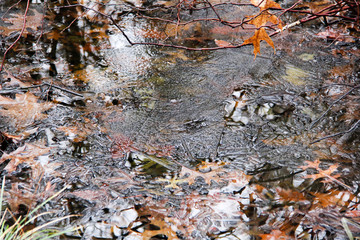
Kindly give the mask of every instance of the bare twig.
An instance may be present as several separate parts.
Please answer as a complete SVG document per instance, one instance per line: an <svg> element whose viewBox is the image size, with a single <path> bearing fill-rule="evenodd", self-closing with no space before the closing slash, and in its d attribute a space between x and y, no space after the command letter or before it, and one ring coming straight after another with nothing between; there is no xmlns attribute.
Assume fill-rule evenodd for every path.
<svg viewBox="0 0 360 240"><path fill-rule="evenodd" d="M19 40L24 32L26 27L26 19L30 4L30 0L27 0L27 3L25 11L23 18L23 25L20 33L16 40L7 48L3 56L3 59L0 68L0 72L2 71L5 61L7 53L8 53Z"/></svg>
<svg viewBox="0 0 360 240"><path fill-rule="evenodd" d="M9 7L5 13L4 13L0 19L4 19L6 15L11 9L19 4L22 0L19 0L18 2L14 4L10 7Z"/></svg>
<svg viewBox="0 0 360 240"><path fill-rule="evenodd" d="M333 106L344 98L348 95L354 90L355 90L355 89L360 87L360 85L358 85L352 88L341 96L330 105L325 112L310 125L309 130L313 128L326 114L330 111Z"/></svg>
<svg viewBox="0 0 360 240"><path fill-rule="evenodd" d="M354 123L351 127L351 128L346 131L340 132L330 135L323 137L314 141L310 143L310 145L321 141L329 138L335 137L340 135L344 135L345 134L350 133L357 129L358 126L360 126L360 120L358 120L358 121Z"/></svg>
<svg viewBox="0 0 360 240"><path fill-rule="evenodd" d="M28 91L29 89L43 87L43 86L47 86L50 88L55 88L64 92L66 92L76 96L82 97L84 96L80 94L70 90L45 82L44 83L37 85L30 86L28 87L24 87L8 89L4 89L0 90L0 94L8 94L16 92L19 92Z"/></svg>

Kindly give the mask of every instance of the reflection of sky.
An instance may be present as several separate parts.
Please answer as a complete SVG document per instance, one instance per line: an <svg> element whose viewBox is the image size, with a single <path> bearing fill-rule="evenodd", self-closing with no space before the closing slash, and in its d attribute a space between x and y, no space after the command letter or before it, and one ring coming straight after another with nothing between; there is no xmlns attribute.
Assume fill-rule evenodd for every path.
<svg viewBox="0 0 360 240"><path fill-rule="evenodd" d="M147 53L146 46L137 45L133 46L130 45L125 38L118 29L114 28L113 30L116 34L110 35L109 40L110 48L103 50L104 57L107 62L117 71L120 76L134 80L140 76L138 75L144 75L151 65L150 62L151 59L149 54ZM144 24L140 23L135 25L132 18L128 18L122 21L121 25L130 39L133 41L143 41L138 33Z"/></svg>
<svg viewBox="0 0 360 240"><path fill-rule="evenodd" d="M107 68L99 68L93 65L89 65L84 69L86 78L91 89L96 92L101 91L107 91L119 87L133 83L141 76L145 76L151 66L150 61L151 59L146 50L147 46L131 46L119 30L116 27L112 26L108 29L113 32L107 40L107 46L101 47L100 54L108 66ZM129 38L134 41L143 41L137 32L141 32L139 30L144 24L140 22L135 22L132 17L127 17L118 23L126 32ZM80 48L81 54L84 54L84 50Z"/></svg>

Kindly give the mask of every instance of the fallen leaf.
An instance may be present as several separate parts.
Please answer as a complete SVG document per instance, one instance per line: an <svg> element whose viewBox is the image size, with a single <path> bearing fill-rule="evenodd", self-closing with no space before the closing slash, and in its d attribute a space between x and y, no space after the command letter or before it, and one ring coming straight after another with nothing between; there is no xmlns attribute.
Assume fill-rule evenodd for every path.
<svg viewBox="0 0 360 240"><path fill-rule="evenodd" d="M232 47L233 45L228 42L223 40L219 40L215 39L215 44L220 47Z"/></svg>
<svg viewBox="0 0 360 240"><path fill-rule="evenodd" d="M20 128L26 127L34 122L34 121L44 119L48 115L41 113L53 107L53 104L47 102L43 103L38 103L38 98L34 95L29 92L25 94L17 94L15 99L8 98L0 95L0 106L4 108L0 110L0 114L5 116L12 120L15 125Z"/></svg>
<svg viewBox="0 0 360 240"><path fill-rule="evenodd" d="M304 195L304 193L297 191L289 189L287 189L277 188L276 190L279 195L281 200L287 202L294 202L298 203L300 201L305 201L306 199Z"/></svg>
<svg viewBox="0 0 360 240"><path fill-rule="evenodd" d="M279 230L273 230L268 234L260 234L261 240L288 240L293 239L289 236L288 236L283 232Z"/></svg>
<svg viewBox="0 0 360 240"><path fill-rule="evenodd" d="M102 201L107 200L105 199L110 197L105 189L98 189L96 190L81 190L72 192L67 194L67 196L73 196L84 199L90 201L96 201L100 199L102 199Z"/></svg>
<svg viewBox="0 0 360 240"><path fill-rule="evenodd" d="M8 133L3 133L5 136L14 140L19 141L23 140L27 138L31 135L37 132L37 131L39 127L38 127L28 130L22 132L16 135L6 134Z"/></svg>
<svg viewBox="0 0 360 240"><path fill-rule="evenodd" d="M274 43L268 35L264 27L265 27L268 22L270 22L277 25L279 29L282 29L282 24L279 18L275 15L271 13L266 9L271 8L282 8L279 4L274 2L271 0L252 0L251 3L255 6L260 7L260 11L258 15L249 16L246 18L250 19L249 24L254 24L257 29L252 37L244 41L243 45L253 44L254 48L254 54L256 59L257 53L260 53L260 41L265 40L275 51Z"/></svg>
<svg viewBox="0 0 360 240"><path fill-rule="evenodd" d="M179 183L187 182L186 181L186 179L177 179L176 175L175 177L171 178L172 179L167 179L163 178L157 179L157 181L164 182L169 182L169 184L164 187L166 188L170 188L177 189L181 188L176 185Z"/></svg>
<svg viewBox="0 0 360 240"><path fill-rule="evenodd" d="M326 30L318 33L316 35L322 38L323 38L336 41L347 42L351 43L355 42L355 38L349 35L349 33L345 32L344 34L343 30L338 30L331 28L327 28Z"/></svg>
<svg viewBox="0 0 360 240"><path fill-rule="evenodd" d="M25 83L18 78L11 74L5 70L6 74L3 75L3 79L5 80L5 79L9 81L4 82L3 85L5 87L29 87L30 85L29 83Z"/></svg>
<svg viewBox="0 0 360 240"><path fill-rule="evenodd" d="M151 225L155 226L159 228L159 230L157 230L145 229L143 233L141 233L142 239L153 239L154 236L159 235L164 235L168 238L165 238L171 240L179 239L177 236L176 232L172 229L170 224L163 219L159 218L155 219L155 218L151 220Z"/></svg>
<svg viewBox="0 0 360 240"><path fill-rule="evenodd" d="M1 35L5 35L7 36L14 32L20 31L23 27L24 22L24 18L23 14L14 14L9 17L5 18L4 17L4 22L9 24L8 25L0 27L0 33ZM25 29L23 34L25 35L31 33L31 31L35 31L42 26L43 19L43 15L37 11L35 10L29 12L29 13L26 17L26 22Z"/></svg>
<svg viewBox="0 0 360 240"><path fill-rule="evenodd" d="M194 170L190 169L186 167L182 166L180 174L180 176L183 180L185 178L186 180L190 185L194 183L196 178L200 177L204 179L206 183L210 185L212 180L215 181L219 182L219 181L223 182L224 180L219 176L220 170L221 169L210 170L212 171L204 173Z"/></svg>
<svg viewBox="0 0 360 240"><path fill-rule="evenodd" d="M33 167L39 167L38 162L35 161L35 158L45 154L49 152L51 148L34 145L26 143L25 145L8 154L4 153L2 157L0 159L0 164L4 163L5 161L10 160L9 162L4 169L5 170L11 173L11 172L15 171L18 165L22 163L26 163Z"/></svg>

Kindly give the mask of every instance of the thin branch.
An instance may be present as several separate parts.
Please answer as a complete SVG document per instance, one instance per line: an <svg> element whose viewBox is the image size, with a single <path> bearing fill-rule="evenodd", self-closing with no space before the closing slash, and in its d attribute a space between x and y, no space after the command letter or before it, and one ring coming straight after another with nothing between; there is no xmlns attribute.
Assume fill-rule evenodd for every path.
<svg viewBox="0 0 360 240"><path fill-rule="evenodd" d="M360 126L360 120L358 120L358 121L354 123L351 127L351 128L346 131L340 132L330 135L323 137L314 141L310 143L310 145L321 141L329 138L335 137L340 135L344 135L345 134L350 133L355 130Z"/></svg>
<svg viewBox="0 0 360 240"><path fill-rule="evenodd" d="M360 87L360 85L358 85L352 88L344 94L341 96L330 105L325 112L310 125L309 130L313 128L326 114L330 111L333 106L344 98L348 95L354 90L355 90L355 89Z"/></svg>
<svg viewBox="0 0 360 240"><path fill-rule="evenodd" d="M22 0L19 0L18 2L14 4L10 7L7 9L7 10L0 19L2 19L3 20L8 12L14 7L19 4Z"/></svg>
<svg viewBox="0 0 360 240"><path fill-rule="evenodd" d="M23 25L20 33L16 40L11 44L9 48L7 48L3 56L2 62L0 68L0 72L2 71L5 61L7 53L8 53L19 40L24 32L26 27L26 18L29 8L30 4L30 0L27 0L27 3L23 19Z"/></svg>
<svg viewBox="0 0 360 240"><path fill-rule="evenodd" d="M30 86L28 87L24 87L9 89L4 89L0 90L0 94L10 94L15 92L19 92L28 91L29 89L43 87L43 86L47 86L50 88L54 88L62 91L65 92L69 93L76 96L82 97L84 96L80 94L70 90L45 82L44 83L37 85Z"/></svg>

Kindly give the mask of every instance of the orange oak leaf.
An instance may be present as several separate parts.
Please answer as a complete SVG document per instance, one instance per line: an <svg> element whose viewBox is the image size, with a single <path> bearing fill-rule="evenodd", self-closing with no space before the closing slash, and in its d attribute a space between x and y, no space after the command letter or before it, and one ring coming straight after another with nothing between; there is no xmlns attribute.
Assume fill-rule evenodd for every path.
<svg viewBox="0 0 360 240"><path fill-rule="evenodd" d="M341 175L331 175L337 170L338 166L337 164L331 165L328 169L324 170L319 167L320 163L320 160L318 159L313 162L309 161L305 161L307 164L307 166L301 166L302 169L305 170L309 168L313 168L317 170L319 172L316 174L308 175L304 178L311 178L314 180L322 178L329 178L332 180L333 180L339 177Z"/></svg>
<svg viewBox="0 0 360 240"><path fill-rule="evenodd" d="M267 23L270 22L274 24L277 24L279 28L282 28L282 25L280 19L276 16L267 11L263 11L259 16L249 16L249 18L255 18L251 20L250 19L249 23L254 25L258 28L266 26Z"/></svg>
<svg viewBox="0 0 360 240"><path fill-rule="evenodd" d="M308 165L304 166L301 166L302 169L305 170L309 168L319 169L320 161L319 159L315 160L314 162L310 161L306 161L304 162Z"/></svg>
<svg viewBox="0 0 360 240"><path fill-rule="evenodd" d="M182 166L182 168L180 174L181 178L185 179L190 185L194 183L196 178L200 177L204 179L206 183L210 185L212 180L217 182L221 182L225 181L218 175L220 174L222 170L221 168L217 168L211 167L211 171L205 173L201 172Z"/></svg>
<svg viewBox="0 0 360 240"><path fill-rule="evenodd" d="M320 170L322 169L317 170L320 172L317 174L307 175L306 178L311 178L315 180L320 178L324 178L326 177L331 178L335 178L335 179L341 176L339 175L335 175L331 176L332 173L333 175L333 172L337 170L338 166L337 165L333 165L331 166L326 170Z"/></svg>
<svg viewBox="0 0 360 240"><path fill-rule="evenodd" d="M211 184L211 180L215 180L218 177L216 172L210 171L212 172L203 173L184 167L182 167L180 174L181 177L185 177L186 179L190 185L194 183L196 178L199 177L203 178L204 179L206 183Z"/></svg>
<svg viewBox="0 0 360 240"><path fill-rule="evenodd" d="M252 37L244 41L243 45L253 44L254 48L254 54L256 59L257 53L260 53L260 41L265 40L275 51L274 43L268 35L264 27L266 26L268 22L272 23L277 25L279 29L282 29L282 24L279 18L275 15L271 13L266 9L273 8L282 8L279 4L274 2L271 0L251 0L251 3L255 6L260 7L260 11L258 15L248 16L249 24L254 24L257 29Z"/></svg>
<svg viewBox="0 0 360 240"><path fill-rule="evenodd" d="M260 53L260 43L263 39L264 40L275 50L274 44L273 42L266 32L264 28L260 28L259 30L256 30L254 36L253 36L250 38L245 40L243 44L244 45L253 44L254 48L254 52L255 58L258 53Z"/></svg>
<svg viewBox="0 0 360 240"><path fill-rule="evenodd" d="M261 11L262 10L270 8L281 8L281 6L277 3L271 0L251 0L251 3L255 6L260 7Z"/></svg>
<svg viewBox="0 0 360 240"><path fill-rule="evenodd" d="M159 229L158 230L154 230L145 228L144 232L141 233L142 239L152 239L157 235L164 235L168 238L165 238L171 240L179 239L177 236L176 232L172 229L170 224L166 221L167 219L168 218L160 219L155 219L155 218L151 220L151 225L155 226Z"/></svg>
<svg viewBox="0 0 360 240"><path fill-rule="evenodd" d="M305 201L306 199L303 193L300 192L295 190L287 189L289 190L278 188L276 190L279 195L281 200L283 201L290 202L294 202Z"/></svg>

